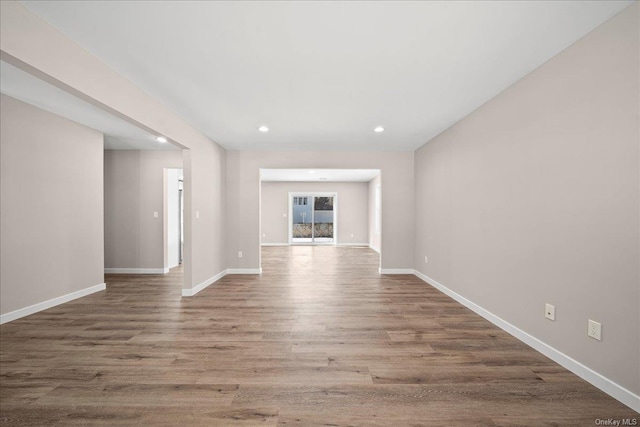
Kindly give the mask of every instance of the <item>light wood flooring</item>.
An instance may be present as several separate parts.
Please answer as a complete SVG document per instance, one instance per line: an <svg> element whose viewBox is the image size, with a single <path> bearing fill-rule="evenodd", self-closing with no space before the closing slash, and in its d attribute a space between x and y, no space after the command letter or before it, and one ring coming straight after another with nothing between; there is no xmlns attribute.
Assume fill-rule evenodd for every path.
<svg viewBox="0 0 640 427"><path fill-rule="evenodd" d="M325 426L430 426L595 425L595 419L639 418L636 413L411 275L378 275L378 254L366 248L326 247L271 247L263 249L263 274L228 276L191 298L181 298L179 268L164 276L106 275L107 290L0 326L0 425L103 425L232 426L236 425Z"/></svg>

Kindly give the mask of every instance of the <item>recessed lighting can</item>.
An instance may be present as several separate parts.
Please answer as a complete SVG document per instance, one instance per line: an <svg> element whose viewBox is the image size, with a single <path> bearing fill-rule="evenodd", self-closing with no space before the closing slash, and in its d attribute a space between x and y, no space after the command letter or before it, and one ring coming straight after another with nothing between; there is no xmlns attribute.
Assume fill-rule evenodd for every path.
<svg viewBox="0 0 640 427"><path fill-rule="evenodd" d="M156 140L161 143L165 143L167 142L167 138L163 136L160 136L156 137Z"/></svg>
<svg viewBox="0 0 640 427"><path fill-rule="evenodd" d="M384 127L380 126L378 126L374 128L374 132L379 133L383 132L384 131Z"/></svg>
<svg viewBox="0 0 640 427"><path fill-rule="evenodd" d="M269 130L270 129L266 126L262 125L263 126L258 127L258 130L261 132L268 132Z"/></svg>

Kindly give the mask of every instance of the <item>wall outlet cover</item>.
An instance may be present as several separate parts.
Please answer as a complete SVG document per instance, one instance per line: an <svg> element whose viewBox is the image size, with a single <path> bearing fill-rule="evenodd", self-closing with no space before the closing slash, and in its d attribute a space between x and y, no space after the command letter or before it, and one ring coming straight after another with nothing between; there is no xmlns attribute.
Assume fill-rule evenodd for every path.
<svg viewBox="0 0 640 427"><path fill-rule="evenodd" d="M545 303L545 317L550 320L555 321L555 306L547 303L546 305Z"/></svg>
<svg viewBox="0 0 640 427"><path fill-rule="evenodd" d="M599 341L601 341L601 327L602 327L601 323L589 319L588 322L588 336Z"/></svg>

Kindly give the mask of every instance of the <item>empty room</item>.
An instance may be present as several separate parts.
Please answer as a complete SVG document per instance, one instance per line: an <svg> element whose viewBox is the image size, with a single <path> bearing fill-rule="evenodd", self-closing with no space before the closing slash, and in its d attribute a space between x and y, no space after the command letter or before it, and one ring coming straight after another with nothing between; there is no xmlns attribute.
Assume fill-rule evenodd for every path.
<svg viewBox="0 0 640 427"><path fill-rule="evenodd" d="M176 426L634 426L640 423L640 3L631 1L2 1L0 14L0 424L10 426Z"/></svg>

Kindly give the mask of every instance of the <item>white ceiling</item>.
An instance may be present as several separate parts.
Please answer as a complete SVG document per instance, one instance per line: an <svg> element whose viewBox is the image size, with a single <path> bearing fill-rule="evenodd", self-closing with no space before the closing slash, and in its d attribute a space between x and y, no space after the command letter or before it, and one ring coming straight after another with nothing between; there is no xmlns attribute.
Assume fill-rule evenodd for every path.
<svg viewBox="0 0 640 427"><path fill-rule="evenodd" d="M425 143L631 3L631 1L354 1L246 2L66 1L27 1L23 4L187 120L192 125L229 150L413 150ZM386 127L385 133L374 133L372 129L379 125ZM259 125L269 126L270 133L257 132Z"/></svg>
<svg viewBox="0 0 640 427"><path fill-rule="evenodd" d="M376 169L261 169L260 172L261 181L282 181L305 182L368 182L380 174L380 170Z"/></svg>
<svg viewBox="0 0 640 427"><path fill-rule="evenodd" d="M169 143L160 143L155 140L155 136L86 102L1 60L0 62L0 92L7 95L89 127L100 131L105 134L104 141L104 149L162 150L179 149Z"/></svg>

